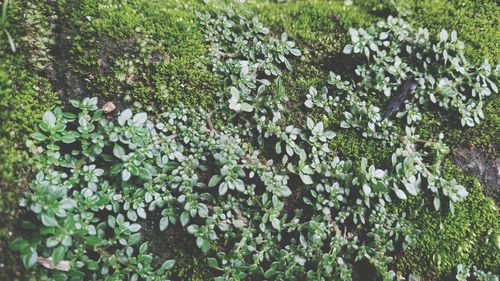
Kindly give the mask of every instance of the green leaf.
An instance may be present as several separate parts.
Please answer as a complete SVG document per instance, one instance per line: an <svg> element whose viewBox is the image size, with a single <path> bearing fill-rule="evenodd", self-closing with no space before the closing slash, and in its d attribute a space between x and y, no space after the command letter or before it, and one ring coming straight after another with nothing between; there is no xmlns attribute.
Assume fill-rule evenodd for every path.
<svg viewBox="0 0 500 281"><path fill-rule="evenodd" d="M210 249L210 245L209 241L208 241L204 239L202 239L202 242L200 247L202 251L204 254L208 253L209 249Z"/></svg>
<svg viewBox="0 0 500 281"><path fill-rule="evenodd" d="M165 231L163 230L167 229L168 225L169 225L169 221L168 217L162 217L160 220L159 226L160 230L161 231Z"/></svg>
<svg viewBox="0 0 500 281"><path fill-rule="evenodd" d="M417 191L415 185L412 183L408 183L404 184L405 188L408 192L411 195L415 196L417 195Z"/></svg>
<svg viewBox="0 0 500 281"><path fill-rule="evenodd" d="M98 269L99 269L99 265L96 261L92 260L89 260L87 263L87 268L90 270L94 271Z"/></svg>
<svg viewBox="0 0 500 281"><path fill-rule="evenodd" d="M23 265L26 267L24 268L29 268L33 266L37 262L38 256L36 251L35 251L28 253L24 255L23 256L22 261L23 259Z"/></svg>
<svg viewBox="0 0 500 281"><path fill-rule="evenodd" d="M24 248L30 245L28 243L25 239L21 238L17 238L9 244L9 249L13 251L20 251Z"/></svg>
<svg viewBox="0 0 500 281"><path fill-rule="evenodd" d="M271 268L267 270L264 274L264 278L270 278L274 275L275 275L277 271L273 268Z"/></svg>
<svg viewBox="0 0 500 281"><path fill-rule="evenodd" d="M441 205L441 201L439 197L437 195L435 198L434 196L433 204L435 208L435 210L439 210Z"/></svg>
<svg viewBox="0 0 500 281"><path fill-rule="evenodd" d="M152 176L149 170L145 168L141 167L139 169L139 174L140 178L144 180L148 180L152 179Z"/></svg>
<svg viewBox="0 0 500 281"><path fill-rule="evenodd" d="M368 184L364 184L362 188L365 195L368 196L370 195L372 191L369 185Z"/></svg>
<svg viewBox="0 0 500 281"><path fill-rule="evenodd" d="M141 245L139 249L139 253L141 254L145 254L148 248L148 244L149 243L145 242L142 244Z"/></svg>
<svg viewBox="0 0 500 281"><path fill-rule="evenodd" d="M308 100L305 101L304 104L307 108L313 108L314 105L312 101L308 99Z"/></svg>
<svg viewBox="0 0 500 281"><path fill-rule="evenodd" d="M448 38L448 33L447 31L443 29L440 33L439 35L440 41L446 41Z"/></svg>
<svg viewBox="0 0 500 281"><path fill-rule="evenodd" d="M346 54L351 54L353 49L353 46L349 44L345 46L343 50L343 53Z"/></svg>
<svg viewBox="0 0 500 281"><path fill-rule="evenodd" d="M66 198L59 202L59 207L65 209L72 209L76 207L77 206L77 202L75 200L68 198Z"/></svg>
<svg viewBox="0 0 500 281"><path fill-rule="evenodd" d="M139 232L137 232L131 235L130 236L127 242L128 247L129 246L132 246L139 243L141 240L141 233Z"/></svg>
<svg viewBox="0 0 500 281"><path fill-rule="evenodd" d="M147 120L147 114L144 112L140 112L142 113L137 113L133 118L133 123L137 125L141 125L145 123Z"/></svg>
<svg viewBox="0 0 500 281"><path fill-rule="evenodd" d="M341 121L340 127L343 128L350 128L349 122L348 124L346 121Z"/></svg>
<svg viewBox="0 0 500 281"><path fill-rule="evenodd" d="M111 215L109 215L107 221L108 225L113 228L115 227L116 223L115 217L114 217Z"/></svg>
<svg viewBox="0 0 500 281"><path fill-rule="evenodd" d="M46 214L42 214L41 216L42 222L44 225L48 227L57 226L58 224L57 220L52 216Z"/></svg>
<svg viewBox="0 0 500 281"><path fill-rule="evenodd" d="M253 106L248 103L244 102L242 103L241 104L241 110L245 111L246 112L252 112L253 110Z"/></svg>
<svg viewBox="0 0 500 281"><path fill-rule="evenodd" d="M7 29L4 29L4 31L8 39L8 41L12 51L15 52L16 52L16 48L15 43L10 33Z"/></svg>
<svg viewBox="0 0 500 281"><path fill-rule="evenodd" d="M307 127L309 130L313 130L314 126L315 125L313 120L311 118L307 117L306 122Z"/></svg>
<svg viewBox="0 0 500 281"><path fill-rule="evenodd" d="M141 225L137 223L134 223L129 226L129 230L132 232L136 232L140 230L141 229Z"/></svg>
<svg viewBox="0 0 500 281"><path fill-rule="evenodd" d="M89 246L96 246L100 244L101 244L102 240L99 237L95 236L88 236L85 240L85 244Z"/></svg>
<svg viewBox="0 0 500 281"><path fill-rule="evenodd" d="M363 157L361 161L361 169L366 170L367 168L368 162L367 158Z"/></svg>
<svg viewBox="0 0 500 281"><path fill-rule="evenodd" d="M54 265L58 265L60 261L61 261L64 259L65 253L65 249L62 245L58 247L53 251L52 257Z"/></svg>
<svg viewBox="0 0 500 281"><path fill-rule="evenodd" d="M123 169L121 175L122 181L126 182L127 181L130 179L131 175L130 171L127 169Z"/></svg>
<svg viewBox="0 0 500 281"><path fill-rule="evenodd" d="M124 164L123 162L121 162L114 164L111 168L111 174L115 175L121 172L123 168Z"/></svg>
<svg viewBox="0 0 500 281"><path fill-rule="evenodd" d="M147 218L146 211L145 212L144 208L140 207L137 210L137 214L140 218L145 219Z"/></svg>
<svg viewBox="0 0 500 281"><path fill-rule="evenodd" d="M292 193L289 187L285 186L282 186L280 190L281 196L286 197L290 196Z"/></svg>
<svg viewBox="0 0 500 281"><path fill-rule="evenodd" d="M36 140L39 141L44 141L48 138L46 136L39 132L34 132L36 133L31 134L31 137Z"/></svg>
<svg viewBox="0 0 500 281"><path fill-rule="evenodd" d="M50 248L54 247L59 244L59 238L55 237L50 237L48 238L47 238L46 242L46 246Z"/></svg>
<svg viewBox="0 0 500 281"><path fill-rule="evenodd" d="M124 148L119 145L115 143L114 147L113 148L113 155L120 159L122 159L125 155L126 153Z"/></svg>
<svg viewBox="0 0 500 281"><path fill-rule="evenodd" d="M191 225L187 227L187 229L188 233L193 234L197 231L199 227L196 225Z"/></svg>
<svg viewBox="0 0 500 281"><path fill-rule="evenodd" d="M290 49L291 54L293 54L295 56L299 56L301 55L301 51L298 49Z"/></svg>
<svg viewBox="0 0 500 281"><path fill-rule="evenodd" d="M245 191L245 187L244 183L241 179L237 179L235 180L235 184L236 190L237 190L241 192L244 192Z"/></svg>
<svg viewBox="0 0 500 281"><path fill-rule="evenodd" d="M402 200L406 200L407 198L407 197L404 191L400 189L396 189L395 192L397 197Z"/></svg>
<svg viewBox="0 0 500 281"><path fill-rule="evenodd" d="M175 264L175 260L166 260L162 265L161 267L167 270L168 270L172 269Z"/></svg>
<svg viewBox="0 0 500 281"><path fill-rule="evenodd" d="M207 264L211 267L217 269L219 269L218 263L217 259L213 258L207 258Z"/></svg>
<svg viewBox="0 0 500 281"><path fill-rule="evenodd" d="M189 221L189 213L185 211L181 214L180 219L182 226L186 226Z"/></svg>
<svg viewBox="0 0 500 281"><path fill-rule="evenodd" d="M130 220L135 221L137 221L137 215L135 210L131 209L130 208L127 212L127 216Z"/></svg>
<svg viewBox="0 0 500 281"><path fill-rule="evenodd" d="M56 117L53 112L49 111L46 111L43 115L42 119L49 127L50 128L54 128L55 126L56 121Z"/></svg>
<svg viewBox="0 0 500 281"><path fill-rule="evenodd" d="M198 210L198 214L201 218L205 218L208 217L208 208L205 204L201 203L199 206Z"/></svg>
<svg viewBox="0 0 500 281"><path fill-rule="evenodd" d="M226 194L226 193L228 190L228 186L226 182L223 182L219 187L218 191L221 196L225 194Z"/></svg>
<svg viewBox="0 0 500 281"><path fill-rule="evenodd" d="M129 109L127 109L122 112L121 113L118 118L118 123L123 126L127 120L129 120L132 116L132 111Z"/></svg>
<svg viewBox="0 0 500 281"><path fill-rule="evenodd" d="M274 219L271 219L271 223L274 229L275 228L276 230L280 230L281 226L280 220L276 218L272 218Z"/></svg>
<svg viewBox="0 0 500 281"><path fill-rule="evenodd" d="M324 135L327 139L331 139L335 137L336 135L336 133L332 131L328 130L330 131L326 131L324 134Z"/></svg>
<svg viewBox="0 0 500 281"><path fill-rule="evenodd" d="M221 176L217 175L213 175L215 176L212 176L210 180L209 179L208 187L213 187L215 186L220 182Z"/></svg>
<svg viewBox="0 0 500 281"><path fill-rule="evenodd" d="M308 185L313 184L312 178L309 175L303 174L301 172L300 177L304 184Z"/></svg>
<svg viewBox="0 0 500 281"><path fill-rule="evenodd" d="M73 135L69 133L64 133L66 134L63 134L62 138L62 142L67 143L67 144L75 142L76 140L75 136L73 136Z"/></svg>

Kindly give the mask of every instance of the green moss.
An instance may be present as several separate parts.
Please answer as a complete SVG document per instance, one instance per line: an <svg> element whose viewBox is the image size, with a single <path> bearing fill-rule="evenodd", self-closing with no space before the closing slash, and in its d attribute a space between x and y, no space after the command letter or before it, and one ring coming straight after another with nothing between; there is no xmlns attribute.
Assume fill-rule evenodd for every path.
<svg viewBox="0 0 500 281"><path fill-rule="evenodd" d="M500 117L498 109L500 108L500 98L497 94L496 96L488 100L486 104L484 109L484 113L486 118L476 127L469 129L465 134L470 141L468 142L475 145L480 145L486 148L489 152L492 157L496 158L500 157L498 149L494 147L498 142L500 138L500 130L497 128L500 128Z"/></svg>
<svg viewBox="0 0 500 281"><path fill-rule="evenodd" d="M413 23L426 27L437 34L442 28L457 30L459 37L466 42L466 50L469 57L476 62L482 62L485 58L498 63L500 58L500 50L499 46L500 38L500 31L498 27L500 24L500 8L496 1L484 0L463 0L459 1L453 0L444 1L440 0L429 0L421 1L413 0L413 12L410 18Z"/></svg>
<svg viewBox="0 0 500 281"><path fill-rule="evenodd" d="M500 257L499 252L500 248L499 235L500 224L498 208L494 202L483 194L479 181L475 178L465 176L461 170L448 162L442 172L449 177L454 177L467 188L470 194L466 201L458 205L454 215L429 211L430 206L410 205L404 210L411 215L410 219L416 227L423 230L422 234L417 245L404 255L399 261L400 266L404 269L419 273L431 280L442 280L450 277L456 265L462 263L477 265L481 269L499 272ZM500 97L496 95L486 99L484 108L485 118L479 125L472 128L464 128L460 125L458 114L454 112L440 112L433 110L424 114L424 118L418 129L424 138L432 138L443 132L446 136L445 141L453 149L463 146L478 145L492 157L497 158L499 154L497 144L500 134L499 130L500 120L498 109L500 105ZM468 56L475 61L479 61L483 58L491 55L480 47L473 45L468 45ZM490 41L478 41L475 43L488 45L495 40L486 32L485 36L490 36ZM469 26L463 28L471 28L475 20Z"/></svg>
<svg viewBox="0 0 500 281"><path fill-rule="evenodd" d="M350 130L344 130L335 137L330 143L330 147L343 159L349 159L355 163L360 163L362 158L368 158L368 163L373 164L377 167L386 167L390 161L393 150L393 148L387 145L388 146L381 145L380 140L364 139L361 135L354 131Z"/></svg>
<svg viewBox="0 0 500 281"><path fill-rule="evenodd" d="M26 159L26 154L24 151L24 143L37 124L39 118L45 110L55 103L55 96L50 90L50 86L46 80L36 78L19 64L23 61L9 61L13 64L0 64L0 118L2 122L0 129L0 150L2 154L0 165L0 177L3 181L12 182L18 175L16 166Z"/></svg>
<svg viewBox="0 0 500 281"><path fill-rule="evenodd" d="M485 59L498 63L500 56L500 49L498 43L500 39L500 32L498 28L500 21L500 9L496 1L488 0L418 0L366 0L364 1L354 1L354 5L358 6L370 13L383 17L399 14L405 16L412 23L416 26L429 28L433 34L438 34L442 29L457 30L459 38L466 42L466 52L472 61L480 63Z"/></svg>
<svg viewBox="0 0 500 281"><path fill-rule="evenodd" d="M208 280L214 277L210 270L206 262L201 258L191 258L181 265L183 267L178 267L174 274L177 278L177 280L195 281L199 281Z"/></svg>
<svg viewBox="0 0 500 281"><path fill-rule="evenodd" d="M262 0L253 6L257 11L262 22L269 26L274 33L280 33L285 32L291 36L303 53L301 61L294 64L306 71L301 72L305 74L308 68L321 70L327 74L329 71L347 67L345 61L341 53L343 46L350 40L347 31L349 27L356 26L367 26L377 21L377 18L354 6L347 7L338 1L312 0L314 1L291 1L283 3L275 3Z"/></svg>
<svg viewBox="0 0 500 281"><path fill-rule="evenodd" d="M320 42L326 38L320 37L316 35L324 35L331 32L333 27L339 24L345 28L355 25L358 26L366 26L376 22L378 18L366 12L367 11L356 6L348 6L344 5L344 1L334 1L320 0L302 1L298 0L279 3L275 1L263 0L255 0L252 5L258 10L260 19L266 22L271 26L278 24L283 27L288 33L294 37L300 37L311 42Z"/></svg>
<svg viewBox="0 0 500 281"><path fill-rule="evenodd" d="M33 60L33 54L39 55L38 49L31 49L31 52L27 52L28 46L24 41L20 41L20 33L16 30L11 30L15 37L18 45L18 50L15 54L11 52L7 42L0 40L0 57L2 62L0 66L0 118L1 122L0 131L0 173L0 182L12 184L21 174L20 168L25 167L24 163L27 158L24 145L31 132L35 129L39 119L43 112L57 103L57 95L53 91L48 79L39 76L34 69L38 65L31 63L48 59L43 57ZM13 23L20 19L18 13L22 8L18 6L12 6L11 14ZM25 29L30 31L29 26Z"/></svg>
<svg viewBox="0 0 500 281"><path fill-rule="evenodd" d="M432 211L430 206L421 206L419 201L409 205L403 210L410 215L409 219L423 232L417 245L404 255L398 262L402 268L417 272L431 280L436 280L449 277L455 266L459 263L474 264L481 268L498 272L500 270L499 237L500 222L496 205L491 199L483 195L480 184L477 179L465 176L461 170L447 161L443 171L446 176L456 178L470 193L466 201L457 205L454 215ZM408 18L414 25L427 27L435 34L443 28L457 30L460 39L466 41L466 54L472 61L479 63L486 58L498 62L500 48L498 48L499 37L498 24L500 9L493 1L430 1L410 1L412 13ZM456 112L441 112L434 110L425 113L418 130L423 138L432 138L443 132L446 136L445 141L453 148L472 144L480 145L494 157L498 157L498 152L494 145L500 137L498 130L500 119L498 115L499 98L497 94L487 100L484 107L485 119L478 126L471 128L463 128L459 123L459 119ZM374 13L382 14L384 9L379 4L371 7ZM394 8L386 6L385 13L394 12ZM372 5L365 1L364 5Z"/></svg>
<svg viewBox="0 0 500 281"><path fill-rule="evenodd" d="M500 138L500 132L498 129L500 125L500 117L498 111L500 104L500 99L497 95L486 100L483 110L486 118L479 124L474 127L463 128L460 123L458 113L454 112L448 112L430 111L423 114L423 121L418 125L418 130L423 138L435 138L441 131L445 136L445 142L453 149L463 146L473 145L477 145L481 146L483 150L488 152L493 159L499 156L498 148L494 147Z"/></svg>
<svg viewBox="0 0 500 281"><path fill-rule="evenodd" d="M58 96L52 89L49 79L41 76L39 69L49 66L50 58L47 52L48 45L52 38L47 36L49 21L45 13L49 11L41 4L22 3L15 1L11 5L9 16L10 25L9 29L17 45L16 53L11 52L9 45L6 41L0 39L0 167L0 253L0 265L0 280L12 280L21 267L18 258L8 251L7 247L19 222L18 200L26 186L26 179L29 175L29 156L25 146L25 142L36 128L40 118L44 111L58 103ZM40 21L46 23L38 25Z"/></svg>
<svg viewBox="0 0 500 281"><path fill-rule="evenodd" d="M214 103L215 92L221 88L222 80L210 71L206 57L208 50L193 7L186 4L173 6L174 1L167 1L151 5L143 1L116 1L110 6L95 0L82 1L68 0L65 8L69 29L77 33L71 47L72 57L70 66L81 78L89 92L98 93L108 98L119 96L126 101L138 101L153 108L168 107L182 102L188 105L210 108Z"/></svg>
<svg viewBox="0 0 500 281"><path fill-rule="evenodd" d="M473 62L480 63L486 58L495 63L499 63L500 53L498 42L500 42L500 32L498 28L500 17L500 8L495 1L481 0L448 1L426 0L424 1L411 1L412 14L408 18L414 25L426 27L436 34L443 28L451 30L457 30L459 38L466 42L466 54ZM452 147L456 147L471 144L480 145L495 157L499 155L497 150L494 146L500 137L499 127L500 121L498 110L500 103L500 97L496 95L487 99L484 109L485 119L478 126L464 130L457 121L457 116L452 114L445 116L441 113L427 114L426 119L423 123L423 134L435 135L440 131L444 132L447 137L447 141Z"/></svg>
<svg viewBox="0 0 500 281"><path fill-rule="evenodd" d="M344 45L350 40L347 31L351 25L367 25L376 21L376 18L355 7L346 7L341 3L321 0L307 1L288 1L280 4L273 1L259 0L252 3L261 21L277 35L285 32L296 42L297 46L302 52L302 56L293 62L294 70L285 74L281 89L273 89L279 94L284 91L289 100L282 122L286 124L300 125L305 123L305 115L313 116L319 119L323 118L318 113L306 111L303 105L307 93L310 87L320 88L325 86L330 70L339 73L352 73L355 63L341 52ZM342 111L337 111L326 119L335 119Z"/></svg>
<svg viewBox="0 0 500 281"><path fill-rule="evenodd" d="M493 63L499 63L500 53L499 43L500 39L500 32L498 28L500 17L500 8L495 1L485 0L476 1L472 0L455 1L430 0L391 1L387 0L379 1L368 0L354 3L372 14L385 17L389 14L395 14L399 11L406 11L410 13L406 18L414 25L429 28L432 34L437 34L442 29L457 30L459 38L466 43L466 54L470 60L476 63L481 63L487 58ZM500 97L496 95L487 99L484 109L485 119L480 125L465 130L459 123L457 113L450 112L446 113L433 111L425 114L419 130L424 137L434 137L440 132L444 132L447 142L452 148L469 144L480 145L495 157L499 155L494 145L500 137L498 128L500 124L500 118L498 114L498 110L500 103Z"/></svg>
<svg viewBox="0 0 500 281"><path fill-rule="evenodd" d="M443 170L446 177L458 179L467 189L469 194L465 201L456 205L454 215L449 213L437 212L428 207L420 205L420 199L409 202L405 208L414 226L422 231L417 244L408 250L403 258L399 260L399 267L423 275L428 280L441 280L449 277L457 264L464 263L477 265L481 269L498 272L500 261L500 213L492 199L484 196L479 182L476 178L465 176L459 168L447 161Z"/></svg>

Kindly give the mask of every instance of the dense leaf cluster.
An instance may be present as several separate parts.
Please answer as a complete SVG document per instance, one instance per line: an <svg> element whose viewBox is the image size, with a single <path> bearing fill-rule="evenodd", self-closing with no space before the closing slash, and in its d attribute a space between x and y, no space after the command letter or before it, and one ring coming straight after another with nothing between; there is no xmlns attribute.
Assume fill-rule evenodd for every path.
<svg viewBox="0 0 500 281"><path fill-rule="evenodd" d="M395 94L406 79L413 77L417 83L417 89L411 103L407 103L404 111L400 112L399 117L406 116L407 125L420 121L420 111L434 104L445 110L452 109L459 112L462 126L475 126L484 116L482 109L484 99L494 93L499 93L495 82L500 72L500 67L493 68L486 59L482 65L478 67L468 61L464 54L464 43L458 39L456 30L450 33L445 30L441 31L437 40L432 39L427 29L423 28L415 29L402 19L390 17L386 22L381 22L367 29L350 29L352 43L345 46L344 53L349 54L363 54L367 64L359 65L355 73L364 80L356 86L357 96L361 97L382 92L388 97Z"/></svg>

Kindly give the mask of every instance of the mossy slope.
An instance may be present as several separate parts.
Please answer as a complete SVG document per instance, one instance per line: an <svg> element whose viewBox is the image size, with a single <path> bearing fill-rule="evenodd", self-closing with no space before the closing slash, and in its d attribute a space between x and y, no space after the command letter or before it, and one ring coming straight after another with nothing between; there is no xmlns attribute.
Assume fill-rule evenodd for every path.
<svg viewBox="0 0 500 281"><path fill-rule="evenodd" d="M0 183L2 190L0 244L2 253L7 253L6 246L14 227L18 213L16 204L25 183L28 154L24 149L24 142L33 130L42 112L61 101L66 103L73 93L97 96L124 106L138 102L137 106L150 111L167 108L180 102L193 106L201 105L209 110L216 101L215 93L223 86L223 81L212 73L205 57L209 47L205 43L194 10L203 8L199 1L151 0L113 1L85 0L65 0L15 4L12 8L12 32L19 45L18 53L13 54L5 41L0 41ZM298 44L304 55L294 62L294 71L284 77L282 92L290 98L284 120L298 124L304 122L303 101L310 86L323 87L330 70L348 75L357 63L340 52L348 40L347 31L350 26L367 26L397 11L388 1L354 1L354 6L345 6L343 1L312 0L280 2L276 1L254 0L249 3L274 33L287 32ZM482 194L479 183L448 162L444 173L459 178L471 194L465 202L457 206L455 216L432 211L428 206L412 205L395 206L396 211L408 212L415 227L423 230L420 242L398 261L398 268L418 272L432 279L449 277L457 262L474 263L485 269L496 270L500 261L498 239L499 219L497 206ZM414 12L407 18L415 25L428 27L435 32L442 28L457 29L461 38L466 40L468 57L477 62L487 58L498 63L500 56L499 6L493 1L467 1L409 0L402 7ZM455 117L449 114L433 113L427 114L420 130L425 136L434 136L440 131L444 131L452 148L467 144L480 144L493 155L499 156L493 145L500 139L498 110L499 96L488 99L485 111L486 118L480 126L465 131L460 128L449 128L448 121ZM343 132L330 144L340 156L358 161L363 157L382 167L391 154L391 148L378 147L376 143L362 138L355 132ZM178 271L179 278L184 280L204 279L203 260L193 259ZM0 262L9 265L7 270L0 268L0 278L14 276L18 268L9 255L1 255ZM335 124L343 110L337 110L330 116L325 116L325 121ZM63 88L77 83L81 91L69 91ZM63 57L56 50L64 43ZM62 77L67 80L64 85L57 79ZM71 73L69 81L62 71Z"/></svg>

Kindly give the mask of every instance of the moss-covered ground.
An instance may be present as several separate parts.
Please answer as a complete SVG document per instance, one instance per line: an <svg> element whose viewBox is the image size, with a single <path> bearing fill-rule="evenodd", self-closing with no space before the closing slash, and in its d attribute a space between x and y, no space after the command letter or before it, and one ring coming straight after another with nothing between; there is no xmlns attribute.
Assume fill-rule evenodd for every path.
<svg viewBox="0 0 500 281"><path fill-rule="evenodd" d="M85 96L100 96L101 102L112 101L119 106L136 106L154 113L179 103L210 109L216 101L215 94L225 83L212 72L206 57L208 49L194 11L205 8L199 1L153 0L106 1L96 0L65 0L61 1L13 1L9 13L9 30L17 44L17 52L12 52L6 39L0 35L0 195L0 280L25 279L19 258L10 253L7 246L18 230L19 214L17 202L30 179L29 156L24 144L44 110L60 103L67 103L70 98ZM348 40L347 29L353 26L367 26L397 12L410 14L406 17L412 24L438 31L442 28L455 29L467 45L467 54L471 61L479 62L486 58L495 63L500 61L500 8L494 0L445 0L354 1L354 5L346 6L344 1L313 0L293 1L252 0L248 4L275 33L287 32L305 55L294 61L294 71L284 77L283 89L290 99L284 120L300 124L306 118L300 109L310 86L320 87L325 85L329 70L348 75L357 63L340 52ZM398 268L419 273L430 280L446 280L459 262L475 264L486 270L500 271L500 218L497 204L483 194L480 182L447 160L443 173L457 178L469 189L470 197L456 207L455 215L433 211L426 206L421 206L418 199L393 208L395 212L406 213L416 228L422 231L418 244L397 260ZM455 125L453 113L427 112L420 130L423 135L434 136L443 131L451 148L476 144L493 157L498 157L497 143L500 138L499 96L494 96L487 101L484 120L479 126L465 130ZM357 161L364 157L383 167L391 153L390 148L385 148L352 132L345 132L337 136L330 144L339 155ZM202 259L181 257L189 254L181 248L176 250L179 259L185 260L177 274L180 280L204 280L208 276ZM337 119L342 111L337 111L326 117L325 121Z"/></svg>

